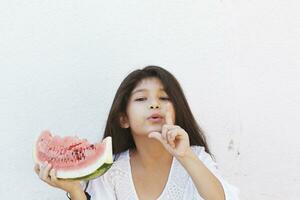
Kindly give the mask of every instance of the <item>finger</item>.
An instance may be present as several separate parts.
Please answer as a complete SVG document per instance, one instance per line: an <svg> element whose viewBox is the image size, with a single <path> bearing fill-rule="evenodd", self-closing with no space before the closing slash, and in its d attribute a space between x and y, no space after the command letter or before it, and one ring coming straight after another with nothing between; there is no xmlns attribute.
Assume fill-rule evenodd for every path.
<svg viewBox="0 0 300 200"><path fill-rule="evenodd" d="M40 163L39 166L40 172L39 170L39 175L40 179L42 179L44 171L45 165L45 163Z"/></svg>
<svg viewBox="0 0 300 200"><path fill-rule="evenodd" d="M169 130L167 133L167 139L168 143L173 147L171 148L175 148L175 138L177 134L176 130Z"/></svg>
<svg viewBox="0 0 300 200"><path fill-rule="evenodd" d="M167 138L167 136L166 135L169 127L167 126L169 125L163 125L161 135L161 136L165 141Z"/></svg>
<svg viewBox="0 0 300 200"><path fill-rule="evenodd" d="M166 142L162 137L161 133L157 132L151 132L148 136L149 138L153 138L157 140L163 144L166 144Z"/></svg>
<svg viewBox="0 0 300 200"><path fill-rule="evenodd" d="M166 139L167 141L167 137L166 133L171 130L176 129L178 129L178 126L174 125L170 125L166 124L162 126L162 135L163 139Z"/></svg>
<svg viewBox="0 0 300 200"><path fill-rule="evenodd" d="M172 131L170 135L171 138L174 142L176 138L177 135L178 137L179 133L176 131Z"/></svg>
<svg viewBox="0 0 300 200"><path fill-rule="evenodd" d="M171 103L168 103L167 106L166 115L165 116L165 120L166 124L171 125L173 125L172 112L172 107Z"/></svg>
<svg viewBox="0 0 300 200"><path fill-rule="evenodd" d="M45 168L42 176L42 179L48 181L50 177L49 176L49 172L52 166L50 163L48 163Z"/></svg>
<svg viewBox="0 0 300 200"><path fill-rule="evenodd" d="M51 182L55 183L57 180L56 171L53 167L50 171L49 175L50 173L50 176Z"/></svg>

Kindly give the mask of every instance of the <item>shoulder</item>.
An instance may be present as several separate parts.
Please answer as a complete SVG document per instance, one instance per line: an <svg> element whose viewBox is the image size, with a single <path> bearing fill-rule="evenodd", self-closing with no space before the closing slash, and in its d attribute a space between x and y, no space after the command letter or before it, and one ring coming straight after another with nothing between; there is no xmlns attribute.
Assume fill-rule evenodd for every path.
<svg viewBox="0 0 300 200"><path fill-rule="evenodd" d="M211 156L213 155L211 155L205 151L205 147L201 146L192 145L194 146L190 146L190 147L192 150L203 163L207 166L209 166L210 169L214 168L218 168L217 164L213 157Z"/></svg>
<svg viewBox="0 0 300 200"><path fill-rule="evenodd" d="M194 146L190 146L190 147L195 154L202 160L203 159L207 159L208 157L212 158L212 156L208 153L205 151L205 147L201 146L192 145Z"/></svg>
<svg viewBox="0 0 300 200"><path fill-rule="evenodd" d="M200 154L202 151L205 151L205 147L201 146L200 146L193 145L189 147L193 150L194 153Z"/></svg>
<svg viewBox="0 0 300 200"><path fill-rule="evenodd" d="M120 153L116 155L114 153L114 161L112 166L110 170L110 171L113 170L127 170L126 168L128 167L129 157L129 150L127 150L125 151Z"/></svg>
<svg viewBox="0 0 300 200"><path fill-rule="evenodd" d="M114 155L114 161L111 167L103 176L105 178L111 180L115 178L113 177L117 177L120 178L120 176L123 176L127 174L128 172L128 165L129 159L128 154L128 150L123 152L122 152L117 155Z"/></svg>
<svg viewBox="0 0 300 200"><path fill-rule="evenodd" d="M115 176L119 178L119 176L128 172L128 160L127 151L123 151L125 152L122 152L117 155L113 154L114 160L111 167L108 169L109 170L102 175L90 181L91 182L95 182L102 181L106 182L111 183Z"/></svg>
<svg viewBox="0 0 300 200"><path fill-rule="evenodd" d="M104 174L103 175L89 181L88 180L89 184L87 188L87 192L93 197L101 197L100 199L107 199L105 198L103 197L110 196L108 199L111 199L111 195L115 194L115 190L116 184L126 177L128 174L128 168L127 164L128 160L127 157L127 153L126 151L116 155L118 156L115 155L112 157L116 158L109 170Z"/></svg>

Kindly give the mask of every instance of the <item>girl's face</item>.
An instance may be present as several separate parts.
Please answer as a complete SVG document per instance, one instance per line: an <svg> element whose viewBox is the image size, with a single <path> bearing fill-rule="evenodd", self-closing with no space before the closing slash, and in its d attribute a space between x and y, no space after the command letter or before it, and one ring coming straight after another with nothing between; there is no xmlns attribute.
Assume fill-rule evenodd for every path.
<svg viewBox="0 0 300 200"><path fill-rule="evenodd" d="M133 90L129 99L126 111L127 116L121 119L122 127L127 128L131 128L132 134L141 135L147 135L152 132L155 131L161 132L162 127L165 123L165 117L167 109L167 105L170 104L169 111L172 117L173 123L175 122L175 111L173 105L163 87L161 81L157 78L153 77L143 79Z"/></svg>

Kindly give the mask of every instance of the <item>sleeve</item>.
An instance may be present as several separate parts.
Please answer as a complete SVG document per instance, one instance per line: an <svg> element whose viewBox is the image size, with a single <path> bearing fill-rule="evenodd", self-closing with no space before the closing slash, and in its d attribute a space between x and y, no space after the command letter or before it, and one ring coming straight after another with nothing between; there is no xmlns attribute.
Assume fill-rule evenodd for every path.
<svg viewBox="0 0 300 200"><path fill-rule="evenodd" d="M93 200L114 200L116 199L114 194L115 194L113 186L111 183L112 182L108 180L107 174L104 174L104 175L92 180L90 180L88 185L85 191L86 191L86 194L90 195L90 199Z"/></svg>
<svg viewBox="0 0 300 200"><path fill-rule="evenodd" d="M82 182L81 184L84 189L84 190L87 200L115 200L114 193L112 186L108 180L107 182L107 177L104 175L97 178L86 182ZM69 194L67 192L67 196L70 200L71 199Z"/></svg>
<svg viewBox="0 0 300 200"><path fill-rule="evenodd" d="M212 159L211 155L206 152L205 151L204 147L200 146L198 146L192 148L194 152L198 155L199 158L212 173L217 177L221 184L223 188L225 195L225 200L239 200L239 189L235 186L227 182L221 175L216 162ZM191 192L194 194L192 199L202 199L199 194L196 188L194 186L193 189L195 191ZM192 181L193 180L189 181L192 182Z"/></svg>

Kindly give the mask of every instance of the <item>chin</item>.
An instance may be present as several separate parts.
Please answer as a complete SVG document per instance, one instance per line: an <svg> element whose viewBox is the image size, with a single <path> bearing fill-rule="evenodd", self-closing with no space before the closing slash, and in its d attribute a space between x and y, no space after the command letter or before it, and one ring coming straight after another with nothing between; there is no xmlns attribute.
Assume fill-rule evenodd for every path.
<svg viewBox="0 0 300 200"><path fill-rule="evenodd" d="M158 127L152 127L147 130L148 133L155 132L161 132L162 128L161 126L156 126Z"/></svg>

